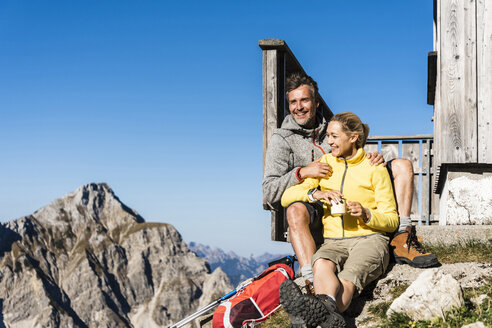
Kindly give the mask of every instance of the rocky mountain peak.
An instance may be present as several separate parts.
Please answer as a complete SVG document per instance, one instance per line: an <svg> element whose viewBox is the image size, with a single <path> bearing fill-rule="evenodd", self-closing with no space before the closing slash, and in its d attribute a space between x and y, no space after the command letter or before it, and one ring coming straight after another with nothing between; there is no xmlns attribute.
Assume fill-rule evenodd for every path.
<svg viewBox="0 0 492 328"><path fill-rule="evenodd" d="M190 250L177 231L170 224L146 222L139 214L122 203L107 184L90 184L82 186L30 215L4 224L0 228L0 310L3 315L4 326L17 326L42 327L53 326L76 327L158 327L168 325L179 320L200 306L225 293L231 288L224 273L219 269L211 273L209 265Z"/></svg>

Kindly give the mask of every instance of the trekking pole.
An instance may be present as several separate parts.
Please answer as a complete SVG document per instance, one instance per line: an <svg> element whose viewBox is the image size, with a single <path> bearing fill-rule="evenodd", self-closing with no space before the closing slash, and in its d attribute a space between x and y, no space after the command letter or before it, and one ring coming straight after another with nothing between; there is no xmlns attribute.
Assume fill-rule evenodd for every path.
<svg viewBox="0 0 492 328"><path fill-rule="evenodd" d="M168 327L171 328L178 328L190 322L205 313L212 309L223 301L229 298L244 288L252 282L252 281L253 280L249 281L245 284L231 291L213 302L206 306L198 310L194 313L178 322Z"/></svg>

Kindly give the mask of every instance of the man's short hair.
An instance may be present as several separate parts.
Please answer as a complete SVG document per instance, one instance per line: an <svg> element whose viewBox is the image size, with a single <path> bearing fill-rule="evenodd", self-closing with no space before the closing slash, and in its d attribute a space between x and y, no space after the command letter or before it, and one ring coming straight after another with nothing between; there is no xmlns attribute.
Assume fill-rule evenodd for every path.
<svg viewBox="0 0 492 328"><path fill-rule="evenodd" d="M286 91L286 96L288 100L288 93L293 90L298 88L303 85L307 85L310 89L311 95L315 101L319 101L319 98L317 82L313 80L310 76L297 72L293 73L287 77L285 89Z"/></svg>

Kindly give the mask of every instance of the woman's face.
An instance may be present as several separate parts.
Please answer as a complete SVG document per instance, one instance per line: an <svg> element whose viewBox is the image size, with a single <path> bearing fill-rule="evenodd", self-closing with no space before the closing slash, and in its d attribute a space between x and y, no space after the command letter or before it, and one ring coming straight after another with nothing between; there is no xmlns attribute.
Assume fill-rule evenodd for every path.
<svg viewBox="0 0 492 328"><path fill-rule="evenodd" d="M359 134L354 134L350 136L343 131L341 123L337 121L331 121L328 126L327 131L327 141L331 149L332 155L336 157L340 157L347 158L351 157L355 155L357 151L355 144Z"/></svg>

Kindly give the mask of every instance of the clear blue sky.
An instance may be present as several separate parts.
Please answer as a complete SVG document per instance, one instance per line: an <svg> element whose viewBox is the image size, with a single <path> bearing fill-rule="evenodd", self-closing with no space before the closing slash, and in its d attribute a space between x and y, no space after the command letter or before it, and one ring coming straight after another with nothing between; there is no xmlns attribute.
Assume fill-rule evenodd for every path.
<svg viewBox="0 0 492 328"><path fill-rule="evenodd" d="M334 112L353 111L371 126L371 135L432 133L432 107L426 104L427 53L432 50L432 1L122 1L6 1L0 1L0 220L4 222L27 215L80 186L92 182L107 182L124 203L136 210L148 221L168 222L175 226L187 242L193 241L234 251L242 255L291 251L287 244L270 241L270 217L261 207L262 153L262 61L258 40L266 38L284 39L307 72L317 80L323 97Z"/></svg>

